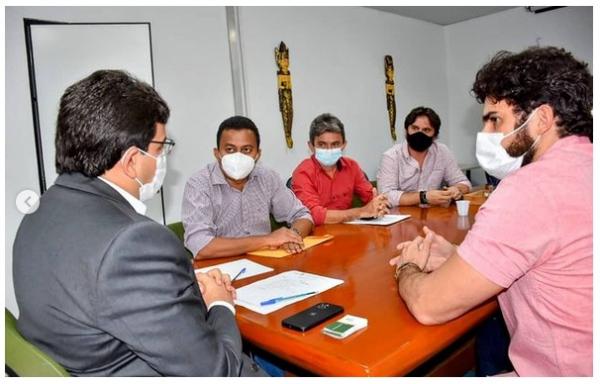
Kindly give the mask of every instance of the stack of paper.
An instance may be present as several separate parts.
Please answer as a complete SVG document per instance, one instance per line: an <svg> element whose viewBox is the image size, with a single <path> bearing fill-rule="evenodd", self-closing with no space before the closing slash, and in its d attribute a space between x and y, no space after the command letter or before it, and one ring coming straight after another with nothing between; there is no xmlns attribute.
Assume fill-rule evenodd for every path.
<svg viewBox="0 0 600 384"><path fill-rule="evenodd" d="M395 215L389 214L383 216L379 218L371 219L358 219L346 222L343 224L366 225L376 225L385 226L393 224L406 219L410 218L410 215Z"/></svg>
<svg viewBox="0 0 600 384"><path fill-rule="evenodd" d="M200 272L205 273L212 269L216 268L220 269L222 273L228 273L231 279L237 276L240 271L244 271L237 278L237 280L268 272L273 270L273 268L267 267L249 260L247 259L240 259L234 261L210 266L194 270L196 272Z"/></svg>
<svg viewBox="0 0 600 384"><path fill-rule="evenodd" d="M336 279L298 271L292 270L261 280L237 289L237 295L236 304L244 307L261 314L267 314L291 304L320 293L343 283L343 280ZM291 299L275 301L271 304L265 305L261 305L261 303L287 297Z"/></svg>

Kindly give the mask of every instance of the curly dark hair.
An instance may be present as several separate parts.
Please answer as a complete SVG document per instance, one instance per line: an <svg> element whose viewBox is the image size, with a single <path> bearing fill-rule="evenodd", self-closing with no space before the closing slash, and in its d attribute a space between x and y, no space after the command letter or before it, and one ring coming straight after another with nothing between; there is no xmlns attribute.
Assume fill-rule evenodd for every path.
<svg viewBox="0 0 600 384"><path fill-rule="evenodd" d="M514 108L515 112L527 115L534 109L543 104L551 105L557 118L558 134L562 137L573 135L585 136L593 141L593 120L591 112L593 104L593 77L588 68L588 64L574 58L571 53L556 47L531 47L519 53L500 51L486 64L477 73L472 92L480 104L488 98L495 102L504 100Z"/></svg>

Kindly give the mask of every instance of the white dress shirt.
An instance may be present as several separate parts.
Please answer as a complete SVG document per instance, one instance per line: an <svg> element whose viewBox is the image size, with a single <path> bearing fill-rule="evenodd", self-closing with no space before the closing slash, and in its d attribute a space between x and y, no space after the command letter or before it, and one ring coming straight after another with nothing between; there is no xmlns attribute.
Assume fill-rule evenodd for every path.
<svg viewBox="0 0 600 384"><path fill-rule="evenodd" d="M142 214L140 215L145 215L147 207L142 201L138 199L122 188L110 181L102 177L98 176L98 178L110 186L118 192L121 196L127 200L137 213Z"/></svg>

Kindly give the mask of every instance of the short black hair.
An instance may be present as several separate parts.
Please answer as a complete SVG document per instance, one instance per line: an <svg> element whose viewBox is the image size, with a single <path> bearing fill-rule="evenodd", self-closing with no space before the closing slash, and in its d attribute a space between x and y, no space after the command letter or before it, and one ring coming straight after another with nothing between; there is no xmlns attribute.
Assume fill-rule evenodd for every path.
<svg viewBox="0 0 600 384"><path fill-rule="evenodd" d="M434 137L438 136L441 124L441 120L435 111L428 107L420 106L411 110L405 119L404 124L405 130L408 130L408 127L413 124L418 117L425 116L427 117L435 132Z"/></svg>
<svg viewBox="0 0 600 384"><path fill-rule="evenodd" d="M309 132L309 136L310 142L314 145L315 138L327 132L336 133L342 134L341 135L344 143L346 141L345 136L345 132L343 123L339 119L333 115L328 113L323 113L315 118L311 123Z"/></svg>
<svg viewBox="0 0 600 384"><path fill-rule="evenodd" d="M254 134L256 138L257 144L257 149L260 148L260 135L258 129L252 120L243 116L237 115L228 118L222 122L219 126L217 133L216 143L218 149L223 131L231 129L236 130L240 130L247 129L251 130Z"/></svg>
<svg viewBox="0 0 600 384"><path fill-rule="evenodd" d="M61 97L56 127L55 145L56 149L55 165L58 174L74 172L79 172L89 177L97 177L113 167L122 156L126 149L133 146L146 150L156 131L156 123L166 124L170 113L168 105L151 86L120 70L99 70L68 87Z"/></svg>
<svg viewBox="0 0 600 384"><path fill-rule="evenodd" d="M591 112L593 104L593 78L588 68L588 64L574 58L571 53L556 47L531 47L519 53L500 51L478 71L471 91L479 103L484 103L487 98L495 102L504 100L513 107L516 113L530 114L534 109L543 104L549 104L558 118L557 123L559 137L574 135L585 136L593 141L593 118Z"/></svg>

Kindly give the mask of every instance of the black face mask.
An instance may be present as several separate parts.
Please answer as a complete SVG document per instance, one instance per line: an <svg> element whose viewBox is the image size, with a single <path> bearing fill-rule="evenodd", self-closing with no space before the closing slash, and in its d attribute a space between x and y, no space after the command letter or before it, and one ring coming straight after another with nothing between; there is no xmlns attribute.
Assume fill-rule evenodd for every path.
<svg viewBox="0 0 600 384"><path fill-rule="evenodd" d="M413 134L407 135L406 137L409 147L418 152L422 152L426 150L431 146L433 142L433 138L419 131Z"/></svg>

